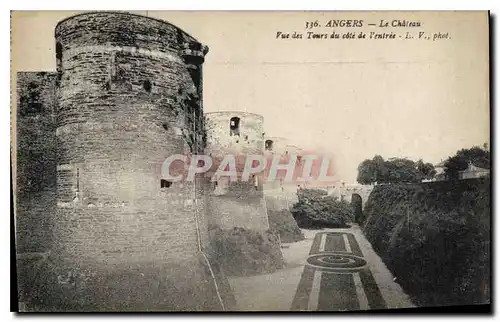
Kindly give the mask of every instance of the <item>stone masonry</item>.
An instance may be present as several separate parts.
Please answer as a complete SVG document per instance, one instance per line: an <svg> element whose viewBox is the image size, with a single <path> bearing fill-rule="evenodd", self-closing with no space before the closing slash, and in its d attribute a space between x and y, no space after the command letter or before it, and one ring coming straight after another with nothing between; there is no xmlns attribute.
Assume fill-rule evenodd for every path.
<svg viewBox="0 0 500 322"><path fill-rule="evenodd" d="M242 227L263 232L269 229L266 204L263 193L263 173L257 173L246 181L230 182L228 177L220 177L213 183L212 190L207 195L207 203L211 226L216 226L223 229L230 229L234 227ZM218 167L224 156L230 154L235 156L238 176L241 176L245 160L247 155L263 155L264 147L263 116L250 113L230 111L219 112L207 113L207 146L206 153L210 155L214 161L214 167Z"/></svg>
<svg viewBox="0 0 500 322"><path fill-rule="evenodd" d="M206 270L200 263L200 250L209 246L203 179L199 178L194 182L169 182L162 179L161 170L164 159L173 154L202 154L205 147L204 119L202 101L202 66L208 48L177 27L157 19L119 12L92 12L73 16L59 22L55 29L57 73L18 73L16 201L16 249L18 253L50 251L50 259L58 268L45 273L53 276L67 289L75 269L113 280L113 272L131 272L131 268L152 268L162 275L176 267L177 276L164 277L194 289L207 282L206 276L200 276L198 272ZM119 297L132 291L126 288L141 285L140 274L131 281L112 286L96 281L105 293L114 288ZM186 290L177 300L190 292ZM66 299L72 294L63 292ZM114 303L127 302L123 298ZM94 287L91 292L101 292Z"/></svg>

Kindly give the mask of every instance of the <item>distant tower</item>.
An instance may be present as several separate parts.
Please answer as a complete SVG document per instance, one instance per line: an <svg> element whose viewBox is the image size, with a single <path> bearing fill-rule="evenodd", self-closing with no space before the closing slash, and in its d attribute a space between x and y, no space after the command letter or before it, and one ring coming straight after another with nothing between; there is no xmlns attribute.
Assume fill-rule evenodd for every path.
<svg viewBox="0 0 500 322"><path fill-rule="evenodd" d="M276 156L280 156L282 160L281 164L282 163L287 163L290 157L297 156L294 173L297 175L294 178L302 173L301 166L302 149L299 147L290 143L288 139L280 137L265 136L265 155L267 159L272 160L272 158ZM264 188L265 191L272 190L282 190L286 187L293 187L293 190L296 190L297 184L295 181L291 182L285 182L284 179L287 173L283 171L277 174L277 180L270 182L266 182Z"/></svg>
<svg viewBox="0 0 500 322"><path fill-rule="evenodd" d="M284 209L290 209L293 203L297 201L297 195L298 183L294 180L288 183L285 179L287 173L283 171L278 171L275 181L266 181L264 184L264 191L266 202L268 209L278 211ZM294 173L295 173L294 179L301 171L300 164L301 166L301 149L297 146L290 143L288 139L281 137L265 136L265 155L268 160L271 160L275 157L280 157L282 163L288 163L291 157L295 155L297 156Z"/></svg>
<svg viewBox="0 0 500 322"><path fill-rule="evenodd" d="M94 12L73 16L60 22L55 29L57 68L59 74L60 94L57 131L59 153L57 169L58 209L54 224L54 255L69 262L105 268L126 265L142 265L195 262L198 252L198 242L207 243L206 225L194 184L183 182L172 183L161 179L161 166L166 157L175 154L196 153L203 150L202 67L208 48L177 27L160 20L131 14L114 12Z"/></svg>
<svg viewBox="0 0 500 322"><path fill-rule="evenodd" d="M206 154L210 155L217 166L227 154L236 155L239 178L237 182L229 182L228 177L222 178L213 184L207 205L211 224L224 229L230 229L234 227L240 227L262 231L269 229L266 206L263 194L263 173L251 176L249 181L241 181L240 178L244 164L237 161L245 162L246 155L263 155L264 149L263 116L244 112L223 111L219 112L207 113L207 143Z"/></svg>

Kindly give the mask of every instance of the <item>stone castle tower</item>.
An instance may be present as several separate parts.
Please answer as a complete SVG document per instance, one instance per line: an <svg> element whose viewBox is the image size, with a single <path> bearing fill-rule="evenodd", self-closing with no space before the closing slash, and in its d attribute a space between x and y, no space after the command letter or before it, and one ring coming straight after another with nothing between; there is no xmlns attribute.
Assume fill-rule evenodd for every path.
<svg viewBox="0 0 500 322"><path fill-rule="evenodd" d="M248 181L238 179L238 182L230 182L227 177L219 178L214 184L211 191L208 195L207 208L210 215L210 223L223 229L230 229L234 227L240 227L262 231L269 229L269 225L265 200L263 194L263 173L258 173L250 177ZM207 123L206 127L207 133L207 144L206 153L212 157L215 167L228 154L235 155L238 177L240 178L247 155L264 155L264 141L263 116L251 113L230 111L206 113Z"/></svg>
<svg viewBox="0 0 500 322"><path fill-rule="evenodd" d="M54 221L54 253L72 261L96 263L105 265L156 260L175 260L192 258L197 254L199 231L205 220L198 202L195 187L192 183L169 183L160 178L162 161L169 155L202 152L202 65L207 48L177 27L160 20L128 14L99 12L77 15L61 21L55 29L57 67L60 95L56 135L58 143L57 186L58 192L57 215Z"/></svg>
<svg viewBox="0 0 500 322"><path fill-rule="evenodd" d="M165 159L174 154L202 154L206 144L202 99L202 66L208 48L179 28L164 21L128 13L112 12L91 12L73 16L59 22L55 30L57 72L18 73L18 136L25 138L18 147L17 191L25 191L16 202L16 228L18 252L42 252L50 250L51 265L45 272L52 280L46 280L50 287L58 286L63 301L69 301L76 296L78 305L84 302L83 289L89 292L85 297L93 300L99 309L197 309L221 309L213 290L215 276L210 277L206 260L200 255L209 245L203 184L196 182L170 182L162 179L162 166ZM35 189L25 177L47 176L49 183ZM30 230L42 216L44 227L50 227L50 233L40 230L31 235ZM48 200L43 210L32 206L37 200ZM40 194L38 199L33 198L34 191ZM150 285L151 281L160 281L158 285Z"/></svg>

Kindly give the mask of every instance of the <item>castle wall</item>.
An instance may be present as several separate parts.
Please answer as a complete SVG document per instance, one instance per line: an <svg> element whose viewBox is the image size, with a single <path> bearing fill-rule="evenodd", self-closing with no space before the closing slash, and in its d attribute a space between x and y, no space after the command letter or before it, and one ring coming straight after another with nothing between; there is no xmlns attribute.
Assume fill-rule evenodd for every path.
<svg viewBox="0 0 500 322"><path fill-rule="evenodd" d="M210 225L217 226L223 229L231 229L235 227L242 227L247 229L251 229L259 231L264 231L269 229L267 214L266 202L263 197L239 199L213 196L210 200L210 212L214 215L209 218Z"/></svg>
<svg viewBox="0 0 500 322"><path fill-rule="evenodd" d="M15 189L15 212L16 252L45 252L50 249L52 237L52 216L55 211L56 205L56 138L55 134L58 86L57 88L57 74L46 72L18 72L17 77L16 143L16 160L13 172L16 176Z"/></svg>
<svg viewBox="0 0 500 322"><path fill-rule="evenodd" d="M300 160L297 159L294 172L294 179L291 183L284 180L287 174L285 171L277 171L276 180L264 182L264 193L268 210L279 211L285 209L290 209L297 200L296 193L297 185L301 183L296 182L296 177L302 173ZM280 156L281 160L281 163L288 163L290 155L295 155L299 158L302 150L297 146L290 143L288 139L280 137L275 137L267 136L265 139L265 155L268 160L272 160L276 156Z"/></svg>
<svg viewBox="0 0 500 322"><path fill-rule="evenodd" d="M265 193L266 206L268 211L280 211L284 209L287 210L291 209L292 205L289 202L285 194L269 194Z"/></svg>
<svg viewBox="0 0 500 322"><path fill-rule="evenodd" d="M214 169L218 167L219 163L226 155L231 154L236 157L238 178L238 182L230 182L227 177L218 179L212 186L212 191L207 194L207 209L210 219L210 224L215 225L223 229L231 229L235 227L240 227L262 231L269 229L266 206L263 194L263 173L258 173L248 181L240 181L246 155L262 155L264 147L263 134L263 117L252 113L226 111L222 112L207 113L207 147L205 153L211 156L214 161ZM235 120L236 117L239 123L237 129L231 128L231 120Z"/></svg>
<svg viewBox="0 0 500 322"><path fill-rule="evenodd" d="M54 253L63 258L102 266L163 261L177 262L194 258L197 254L197 224L202 232L202 240L207 244L206 223L201 186L190 182L177 182L165 187L161 187L161 166L165 158L173 154L196 153L203 148L201 92L201 64L207 49L175 26L151 18L119 13L91 13L72 17L59 23L56 29L58 68L60 79L60 102L57 135L59 151L57 168L58 208L55 220L55 236ZM198 224L194 214L199 216Z"/></svg>

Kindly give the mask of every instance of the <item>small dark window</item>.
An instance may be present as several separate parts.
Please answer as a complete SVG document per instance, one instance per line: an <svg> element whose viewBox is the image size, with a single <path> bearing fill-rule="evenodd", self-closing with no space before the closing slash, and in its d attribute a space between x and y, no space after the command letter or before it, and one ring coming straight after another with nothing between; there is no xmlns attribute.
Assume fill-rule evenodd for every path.
<svg viewBox="0 0 500 322"><path fill-rule="evenodd" d="M62 58L62 49L63 49L61 44L58 41L56 44L56 58L57 60L61 60Z"/></svg>
<svg viewBox="0 0 500 322"><path fill-rule="evenodd" d="M167 123L163 123L162 126L165 130L168 130L168 124Z"/></svg>
<svg viewBox="0 0 500 322"><path fill-rule="evenodd" d="M162 179L161 180L161 188L169 188L172 184L172 182Z"/></svg>
<svg viewBox="0 0 500 322"><path fill-rule="evenodd" d="M234 135L239 136L240 134L240 118L236 117L232 117L230 120L230 135L232 136Z"/></svg>
<svg viewBox="0 0 500 322"><path fill-rule="evenodd" d="M191 42L190 45L190 49L198 51L201 51L202 47L201 49L201 43L197 42Z"/></svg>
<svg viewBox="0 0 500 322"><path fill-rule="evenodd" d="M150 81L149 80L145 80L143 83L143 88L149 93L150 93L152 89L152 85Z"/></svg>
<svg viewBox="0 0 500 322"><path fill-rule="evenodd" d="M265 143L265 150L267 150L272 151L273 147L273 141L271 140L266 140Z"/></svg>

